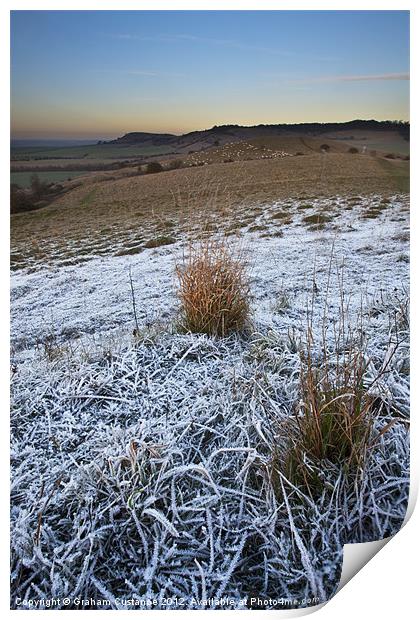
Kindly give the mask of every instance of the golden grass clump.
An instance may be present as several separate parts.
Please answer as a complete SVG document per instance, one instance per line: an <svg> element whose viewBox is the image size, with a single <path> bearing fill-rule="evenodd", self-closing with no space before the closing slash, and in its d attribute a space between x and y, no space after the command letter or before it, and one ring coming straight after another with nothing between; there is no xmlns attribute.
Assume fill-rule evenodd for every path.
<svg viewBox="0 0 420 620"><path fill-rule="evenodd" d="M245 328L248 321L250 312L249 297L250 291L246 264L241 250L234 249L227 238L217 239L203 239L196 245L191 245L181 264L176 266L176 273L179 285L178 295L181 303L181 327L186 331L224 337L232 332L240 332Z"/></svg>
<svg viewBox="0 0 420 620"><path fill-rule="evenodd" d="M301 388L301 400L296 417L297 433L289 449L286 460L286 476L298 484L303 484L311 488L317 487L320 481L317 472L308 464L308 460L318 465L326 460L336 464L344 465L349 472L362 466L372 433L373 416L372 412L373 400L364 386L366 366L362 352L356 351L340 367L331 369L327 367L319 368L314 365L308 352L302 366L300 382Z"/></svg>
<svg viewBox="0 0 420 620"><path fill-rule="evenodd" d="M355 331L344 327L344 320L334 337L332 350L328 348L324 333L321 355L314 355L312 333L308 328L308 340L301 353L300 397L293 423L288 425L288 441L282 449L278 446L273 450L272 461L272 479L274 490L280 483L279 470L294 484L314 494L323 491L323 469L338 466L346 473L355 473L362 470L367 453L372 445L375 401L369 392L367 378L366 348L362 337L358 338Z"/></svg>

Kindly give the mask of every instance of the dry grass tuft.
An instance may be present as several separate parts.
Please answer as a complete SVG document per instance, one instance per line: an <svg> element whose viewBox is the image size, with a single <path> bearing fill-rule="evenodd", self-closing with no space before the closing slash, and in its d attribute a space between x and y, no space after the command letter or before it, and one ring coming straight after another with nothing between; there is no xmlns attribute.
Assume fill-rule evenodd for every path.
<svg viewBox="0 0 420 620"><path fill-rule="evenodd" d="M362 467L372 434L373 414L372 410L374 401L365 388L364 383L366 364L363 354L360 350L353 350L346 360L342 360L334 369L325 364L320 368L314 362L309 348L306 352L302 361L301 380L301 399L296 416L296 434L288 450L285 461L285 475L296 484L314 490L322 486L319 474L319 466L327 461L337 465L343 465L347 471L356 470Z"/></svg>
<svg viewBox="0 0 420 620"><path fill-rule="evenodd" d="M321 213L315 213L312 215L307 216L302 219L302 222L308 225L313 224L317 225L318 224L324 224L331 221L333 219L329 216Z"/></svg>
<svg viewBox="0 0 420 620"><path fill-rule="evenodd" d="M271 478L275 494L280 493L281 480L281 471L291 483L312 495L318 495L324 488L323 472L337 466L348 474L354 474L362 468L372 440L374 418L373 414L374 400L367 392L363 383L366 368L362 353L356 353L347 363L338 369L338 374L332 375L328 370L317 367L309 356L302 365L301 380L301 399L296 412L294 428L288 424L287 433L289 438L287 446L283 450L278 444L273 450L271 464Z"/></svg>
<svg viewBox="0 0 420 620"><path fill-rule="evenodd" d="M174 244L176 241L175 237L169 236L162 236L151 239L145 243L144 247L148 249L153 248L161 247L161 246Z"/></svg>
<svg viewBox="0 0 420 620"><path fill-rule="evenodd" d="M295 485L305 489L310 493L320 494L324 486L323 470L339 467L344 473L355 474L363 469L365 459L373 442L374 421L377 416L377 402L369 392L368 367L369 363L361 316L359 326L350 325L341 289L340 319L333 326L333 333L328 336L327 309L324 318L320 342L316 346L313 334L312 320L308 319L306 342L301 345L300 398L295 411L294 422L279 432L286 431L286 442L274 449L272 457L272 479L274 490L280 483L280 470Z"/></svg>
<svg viewBox="0 0 420 620"><path fill-rule="evenodd" d="M242 251L233 249L228 239L225 237L221 239L203 239L196 245L191 245L181 264L176 266L176 273L179 284L179 297L181 304L181 327L188 332L203 333L213 336L224 336L234 331L239 332L245 328L249 319L250 312L249 299L250 294L247 270Z"/></svg>

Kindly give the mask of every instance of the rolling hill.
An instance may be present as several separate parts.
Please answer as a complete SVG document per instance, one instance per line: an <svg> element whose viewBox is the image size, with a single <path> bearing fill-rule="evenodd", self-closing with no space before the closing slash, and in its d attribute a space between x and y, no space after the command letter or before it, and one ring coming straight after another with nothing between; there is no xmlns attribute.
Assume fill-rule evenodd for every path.
<svg viewBox="0 0 420 620"><path fill-rule="evenodd" d="M140 132L130 132L115 140L104 143L119 146L137 146L142 145L167 146L180 152L187 150L197 150L228 143L259 138L288 137L320 137L324 136L338 140L342 139L347 140L352 139L352 134L356 134L359 139L368 136L372 139L378 132L399 137L401 142L409 140L409 123L395 121L354 120L344 123L315 123L262 125L252 126L229 125L215 126L207 130L189 132L180 136L172 134L164 134Z"/></svg>

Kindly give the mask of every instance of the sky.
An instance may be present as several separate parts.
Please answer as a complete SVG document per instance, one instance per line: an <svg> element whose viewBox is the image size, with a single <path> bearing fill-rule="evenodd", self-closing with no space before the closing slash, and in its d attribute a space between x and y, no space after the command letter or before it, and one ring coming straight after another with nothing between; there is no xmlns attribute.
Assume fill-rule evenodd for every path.
<svg viewBox="0 0 420 620"><path fill-rule="evenodd" d="M168 132L178 134L225 124L253 125L263 123L338 122L354 119L409 120L409 11L12 11L11 16L11 129L13 138L107 139L132 131Z"/></svg>

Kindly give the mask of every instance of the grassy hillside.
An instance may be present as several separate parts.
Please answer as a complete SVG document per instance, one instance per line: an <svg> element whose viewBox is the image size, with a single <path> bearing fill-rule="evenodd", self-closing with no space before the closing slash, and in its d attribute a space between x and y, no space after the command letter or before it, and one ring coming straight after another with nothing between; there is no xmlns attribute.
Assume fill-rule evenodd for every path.
<svg viewBox="0 0 420 620"><path fill-rule="evenodd" d="M368 150L376 150L385 153L391 152L397 154L408 155L410 151L410 142L406 139L398 131L362 131L345 131L328 134L324 137L329 140L334 139L346 143L349 147L354 146L361 149L364 147Z"/></svg>
<svg viewBox="0 0 420 620"><path fill-rule="evenodd" d="M236 234L254 222L260 204L279 199L298 198L310 204L312 198L326 196L367 194L376 192L384 194L409 190L409 162L345 153L327 153L312 152L309 155L224 163L185 168L152 175L128 176L129 170L121 171L120 177L115 173L104 173L79 179L73 189L50 205L38 211L11 216L12 266L19 267L39 261L83 261L92 254L100 255L126 253L137 253L156 239L171 242L189 230L207 225L211 228L224 228Z"/></svg>

